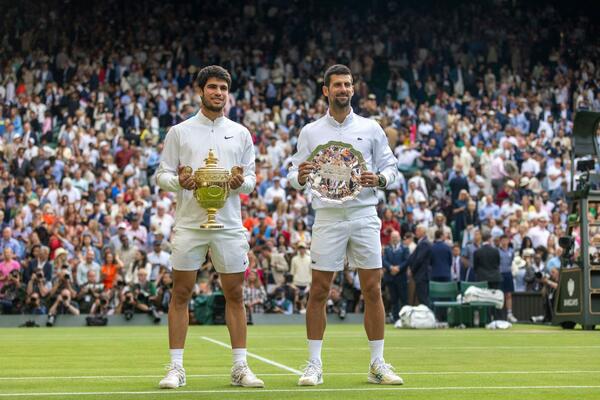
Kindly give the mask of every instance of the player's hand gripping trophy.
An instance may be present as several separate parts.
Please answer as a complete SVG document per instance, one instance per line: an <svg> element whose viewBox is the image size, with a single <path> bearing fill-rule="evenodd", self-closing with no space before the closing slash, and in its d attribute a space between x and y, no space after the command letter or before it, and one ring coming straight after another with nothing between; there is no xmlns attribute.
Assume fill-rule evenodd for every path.
<svg viewBox="0 0 600 400"><path fill-rule="evenodd" d="M201 229L223 229L223 224L216 223L216 214L218 210L224 206L230 191L231 186L235 189L243 184L243 168L239 166L235 166L229 171L218 166L218 160L211 148L205 161L205 165L195 171L189 166L182 166L180 174L185 175L183 187L194 191L194 196L199 205L206 210L208 217L207 222L200 225Z"/></svg>

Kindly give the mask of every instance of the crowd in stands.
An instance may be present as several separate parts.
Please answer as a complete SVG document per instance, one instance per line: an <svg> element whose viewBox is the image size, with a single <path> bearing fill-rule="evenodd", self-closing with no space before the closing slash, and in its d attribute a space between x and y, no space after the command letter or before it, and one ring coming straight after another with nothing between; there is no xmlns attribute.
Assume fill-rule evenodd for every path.
<svg viewBox="0 0 600 400"><path fill-rule="evenodd" d="M255 142L257 185L252 195L242 197L242 216L251 246L244 294L249 312L303 313L310 280L310 247L313 216L310 191L295 191L285 179L301 128L327 113L327 101L321 94L323 71L334 63L348 64L354 75L353 112L379 121L397 158L402 181L378 193L387 298L413 303L407 272L388 257L401 248L406 258L416 245L415 235L420 226L435 246L430 279L474 280L473 255L484 236L503 249L502 272L511 273L516 291L539 290L543 285L536 272L549 273L560 265L558 238L567 232L567 192L570 188L573 117L578 110L600 111L599 27L586 15L542 3L531 6L509 2L454 2L434 7L427 1L404 8L401 2L284 2L279 0L191 2L36 2L24 0L3 11L0 53L0 248L0 313L69 314L159 313L168 311L172 278L169 257L175 196L158 188L153 177L169 127L197 114L201 103L194 82L196 72L205 65L218 64L230 70L233 80L225 115L249 128ZM360 283L354 270L338 275L327 308L341 314L361 311ZM194 296L208 296L220 289L209 258L200 270ZM395 286L396 275L407 283Z"/></svg>

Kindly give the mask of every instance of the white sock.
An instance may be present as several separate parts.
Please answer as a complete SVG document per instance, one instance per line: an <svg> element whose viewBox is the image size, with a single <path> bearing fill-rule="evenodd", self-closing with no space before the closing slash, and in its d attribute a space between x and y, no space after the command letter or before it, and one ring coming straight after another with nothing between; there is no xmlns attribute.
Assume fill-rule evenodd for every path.
<svg viewBox="0 0 600 400"><path fill-rule="evenodd" d="M323 340L308 340L309 360L317 360L321 363L321 352Z"/></svg>
<svg viewBox="0 0 600 400"><path fill-rule="evenodd" d="M382 338L381 340L377 340L369 341L369 345L371 354L371 365L375 360L379 359L383 361L384 360L383 356L384 348L384 341Z"/></svg>
<svg viewBox="0 0 600 400"><path fill-rule="evenodd" d="M183 357L184 349L170 349L171 363L175 365L182 366L183 366Z"/></svg>
<svg viewBox="0 0 600 400"><path fill-rule="evenodd" d="M233 360L233 364L236 364L242 362L246 362L247 358L247 349L245 348L233 348L232 351Z"/></svg>

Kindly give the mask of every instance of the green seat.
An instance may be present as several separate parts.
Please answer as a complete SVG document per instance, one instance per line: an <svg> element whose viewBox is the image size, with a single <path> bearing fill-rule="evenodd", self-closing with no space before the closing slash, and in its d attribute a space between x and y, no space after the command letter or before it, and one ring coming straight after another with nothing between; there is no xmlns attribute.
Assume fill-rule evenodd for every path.
<svg viewBox="0 0 600 400"><path fill-rule="evenodd" d="M446 319L449 325L454 326L460 324L459 318L457 318L461 304L455 300L459 292L457 282L441 282L429 281L429 295L433 306L433 310L436 317L440 315L442 319ZM444 310L446 313L438 313L437 310Z"/></svg>

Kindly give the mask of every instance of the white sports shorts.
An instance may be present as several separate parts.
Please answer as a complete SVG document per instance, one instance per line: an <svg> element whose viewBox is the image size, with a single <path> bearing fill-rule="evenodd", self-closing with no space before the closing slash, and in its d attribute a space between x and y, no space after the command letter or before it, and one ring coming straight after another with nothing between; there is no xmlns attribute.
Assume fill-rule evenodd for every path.
<svg viewBox="0 0 600 400"><path fill-rule="evenodd" d="M248 265L248 256L249 246L244 228L212 230L208 230L181 228L175 228L171 243L172 247L171 262L173 269L181 271L196 271L202 266L206 259L207 253L210 247L212 262L217 272L227 274L244 272Z"/></svg>
<svg viewBox="0 0 600 400"><path fill-rule="evenodd" d="M312 230L311 251L311 265L313 269L334 272L343 270L345 258L347 257L350 268L375 269L382 267L382 258L380 237L381 221L376 214L374 207L358 207L354 209L334 208L318 209Z"/></svg>

